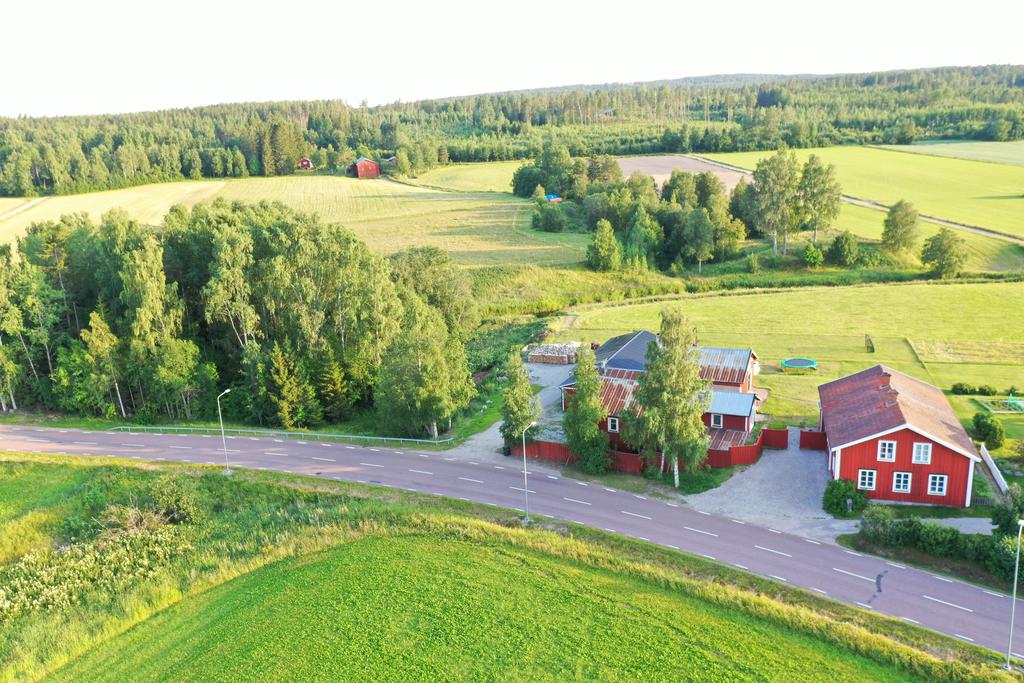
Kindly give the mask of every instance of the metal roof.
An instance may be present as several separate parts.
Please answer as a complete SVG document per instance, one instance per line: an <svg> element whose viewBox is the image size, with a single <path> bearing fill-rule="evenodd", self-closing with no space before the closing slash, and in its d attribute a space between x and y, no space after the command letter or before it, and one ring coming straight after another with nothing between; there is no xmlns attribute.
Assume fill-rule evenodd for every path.
<svg viewBox="0 0 1024 683"><path fill-rule="evenodd" d="M756 396L752 393L745 393L734 391L713 391L711 405L708 412L725 415L746 417L753 414Z"/></svg>
<svg viewBox="0 0 1024 683"><path fill-rule="evenodd" d="M831 448L838 448L906 425L964 452L970 457L977 458L977 451L942 391L937 387L883 365L878 365L819 386L819 392L823 427Z"/></svg>
<svg viewBox="0 0 1024 683"><path fill-rule="evenodd" d="M646 352L649 345L657 341L657 335L644 329L611 338L599 347L595 355L598 367L607 375L609 370L643 371L646 364ZM733 384L742 384L750 368L751 360L755 357L751 349L744 349L700 346L700 360L701 378L713 382Z"/></svg>

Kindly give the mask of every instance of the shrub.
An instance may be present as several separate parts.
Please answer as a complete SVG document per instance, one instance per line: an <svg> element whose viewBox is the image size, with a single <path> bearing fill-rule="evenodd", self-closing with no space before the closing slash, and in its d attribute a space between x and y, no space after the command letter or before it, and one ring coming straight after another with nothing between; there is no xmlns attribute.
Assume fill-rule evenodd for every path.
<svg viewBox="0 0 1024 683"><path fill-rule="evenodd" d="M558 204L546 203L535 207L532 218L532 228L548 232L562 232L565 228L565 218Z"/></svg>
<svg viewBox="0 0 1024 683"><path fill-rule="evenodd" d="M816 268L821 266L824 262L824 255L821 250L813 243L807 243L802 254L802 259L806 267L811 268Z"/></svg>
<svg viewBox="0 0 1024 683"><path fill-rule="evenodd" d="M862 517L859 529L860 533L871 542L891 545L889 538L889 530L894 518L893 512L888 506L872 505L867 508Z"/></svg>
<svg viewBox="0 0 1024 683"><path fill-rule="evenodd" d="M150 491L153 502L154 509L172 523L193 523L199 521L201 513L195 490L190 481L183 478L170 475L165 475L154 482Z"/></svg>
<svg viewBox="0 0 1024 683"><path fill-rule="evenodd" d="M760 261L758 255L753 253L748 255L746 264L748 272L752 274L756 274L760 272Z"/></svg>
<svg viewBox="0 0 1024 683"><path fill-rule="evenodd" d="M958 539L961 534L957 529L932 523L922 524L920 538L917 545L919 549L927 553L943 557L956 557L959 548Z"/></svg>
<svg viewBox="0 0 1024 683"><path fill-rule="evenodd" d="M867 507L867 499L863 493L857 490L852 482L843 480L833 480L828 482L823 497L823 509L833 515L842 517L850 516L847 510L847 500L852 500L852 513L857 514Z"/></svg>
<svg viewBox="0 0 1024 683"><path fill-rule="evenodd" d="M984 396L993 396L998 393L995 387L988 385L980 385L977 389L977 393Z"/></svg>
<svg viewBox="0 0 1024 683"><path fill-rule="evenodd" d="M984 442L989 449L996 449L1002 446L1005 440L1005 432L1002 423L991 413L987 411L982 411L975 414L972 421L974 433L977 439Z"/></svg>
<svg viewBox="0 0 1024 683"><path fill-rule="evenodd" d="M977 388L970 384L961 382L957 382L952 385L951 390L953 394L960 395L971 395L977 393Z"/></svg>
<svg viewBox="0 0 1024 683"><path fill-rule="evenodd" d="M826 254L828 262L838 266L847 267L854 265L857 261L859 254L859 245L855 237L849 230L840 233L833 241Z"/></svg>

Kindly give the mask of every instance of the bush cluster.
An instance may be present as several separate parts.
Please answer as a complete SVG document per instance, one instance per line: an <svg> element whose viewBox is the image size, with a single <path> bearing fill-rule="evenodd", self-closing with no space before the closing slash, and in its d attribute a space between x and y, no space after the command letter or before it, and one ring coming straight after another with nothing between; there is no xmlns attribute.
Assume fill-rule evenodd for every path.
<svg viewBox="0 0 1024 683"><path fill-rule="evenodd" d="M831 480L826 486L823 498L823 509L833 515L839 517L846 517L858 514L867 507L868 501L866 497L861 491L857 490L853 482L842 480ZM847 506L848 498L852 503L852 514L848 513Z"/></svg>
<svg viewBox="0 0 1024 683"><path fill-rule="evenodd" d="M896 519L891 508L876 505L868 508L863 515L859 534L872 543L889 547L915 549L928 554L944 558L973 561L983 565L993 575L1009 580L1013 578L1014 563L1016 554L1016 534L997 534L991 536L962 533L955 528L924 522L917 518Z"/></svg>
<svg viewBox="0 0 1024 683"><path fill-rule="evenodd" d="M973 431L976 438L984 443L990 449L996 449L1001 447L1005 441L1005 430L1000 420L992 413L988 411L980 411L974 415L972 421Z"/></svg>
<svg viewBox="0 0 1024 683"><path fill-rule="evenodd" d="M956 395L971 395L994 396L999 393L997 389L989 384L976 386L968 383L958 382L951 386L952 393ZM1013 394L1016 387L1011 387L1007 392Z"/></svg>

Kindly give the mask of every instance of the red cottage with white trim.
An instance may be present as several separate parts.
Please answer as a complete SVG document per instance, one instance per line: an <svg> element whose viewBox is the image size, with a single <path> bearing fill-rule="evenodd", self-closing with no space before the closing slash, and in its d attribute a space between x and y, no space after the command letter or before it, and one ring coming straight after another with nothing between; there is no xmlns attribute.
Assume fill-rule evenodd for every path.
<svg viewBox="0 0 1024 683"><path fill-rule="evenodd" d="M876 366L819 386L822 429L826 435L829 457L829 470L833 478L851 481L871 499L895 502L932 504L967 507L971 504L974 464L980 460L975 447L941 390L934 386L882 365Z"/></svg>

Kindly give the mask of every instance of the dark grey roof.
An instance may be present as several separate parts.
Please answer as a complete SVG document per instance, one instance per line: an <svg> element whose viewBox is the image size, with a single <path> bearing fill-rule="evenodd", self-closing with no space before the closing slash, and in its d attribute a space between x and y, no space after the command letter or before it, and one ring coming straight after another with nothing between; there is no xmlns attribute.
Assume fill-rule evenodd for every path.
<svg viewBox="0 0 1024 683"><path fill-rule="evenodd" d="M599 347L595 355L598 367L607 368L642 371L646 364L645 356L648 345L657 340L657 335L645 330L641 330L611 338Z"/></svg>

